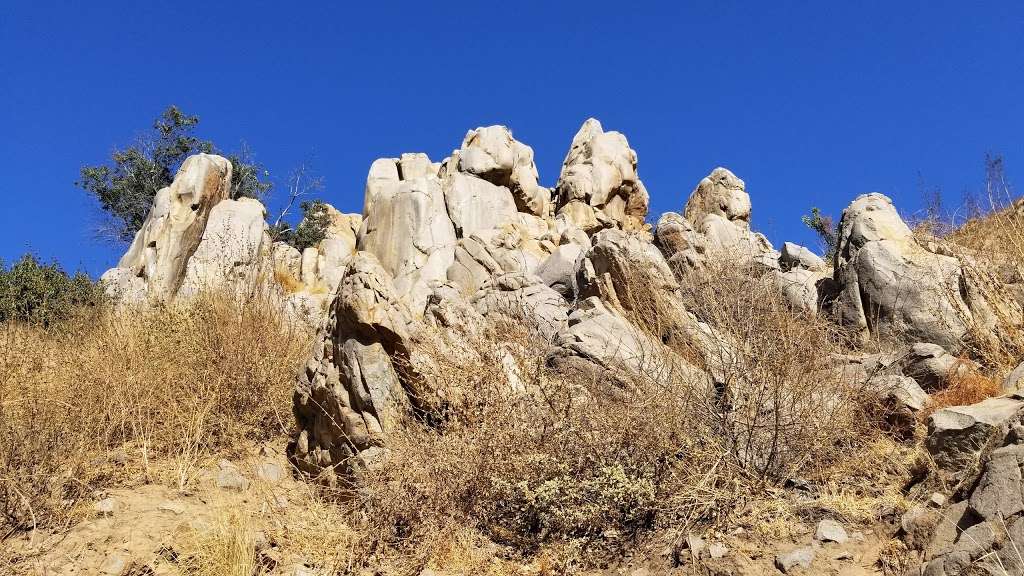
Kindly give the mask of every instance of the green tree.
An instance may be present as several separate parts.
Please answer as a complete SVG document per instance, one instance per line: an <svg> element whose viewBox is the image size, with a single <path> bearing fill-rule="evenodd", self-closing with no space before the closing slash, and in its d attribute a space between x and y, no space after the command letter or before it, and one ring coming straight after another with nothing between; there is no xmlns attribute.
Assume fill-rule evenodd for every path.
<svg viewBox="0 0 1024 576"><path fill-rule="evenodd" d="M811 215L805 215L801 218L803 223L818 235L823 247L826 260L831 260L835 253L837 242L837 234L836 227L831 216L825 215L816 207L812 207L811 211Z"/></svg>
<svg viewBox="0 0 1024 576"><path fill-rule="evenodd" d="M120 241L131 241L144 222L156 194L160 189L169 185L181 164L188 156L199 153L216 153L217 149L212 142L200 139L194 133L200 118L188 115L173 105L166 109L154 123L152 131L144 135L133 145L123 150L114 150L109 164L82 167L77 185L95 197L112 219L111 234ZM267 171L253 161L244 145L242 152L227 156L233 167L231 196L235 198L244 197L262 198L271 188Z"/></svg>
<svg viewBox="0 0 1024 576"><path fill-rule="evenodd" d="M85 273L79 272L70 277L57 263L43 265L32 254L26 254L9 269L0 260L0 323L11 321L26 322L48 327L68 319L82 306L94 306L103 301L103 292Z"/></svg>
<svg viewBox="0 0 1024 576"><path fill-rule="evenodd" d="M298 226L293 228L284 221L280 221L271 229L271 235L276 240L283 241L293 246L301 252L308 247L317 245L326 237L326 233L331 223L330 215L326 204L320 200L302 201L301 206L303 217Z"/></svg>

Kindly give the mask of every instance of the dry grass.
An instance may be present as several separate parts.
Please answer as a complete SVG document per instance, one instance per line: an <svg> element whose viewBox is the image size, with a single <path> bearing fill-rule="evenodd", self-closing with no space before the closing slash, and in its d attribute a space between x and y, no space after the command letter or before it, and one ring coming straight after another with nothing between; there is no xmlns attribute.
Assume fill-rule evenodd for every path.
<svg viewBox="0 0 1024 576"><path fill-rule="evenodd" d="M1024 200L1013 200L1010 188L1001 175L993 179L991 175L987 185L988 211L974 211L973 215L961 224L928 223L920 228L939 237L942 251L958 258L963 266L964 276L971 296L983 298L987 303L984 310L973 310L975 317L965 318L968 328L966 352L983 365L987 373L993 376L1003 376L1015 367L1024 357L1024 313L1021 306L1024 298Z"/></svg>
<svg viewBox="0 0 1024 576"><path fill-rule="evenodd" d="M960 406L973 404L1002 393L1001 386L991 378L974 372L959 374L954 370L955 375L949 378L945 387L931 396L931 401L927 409L922 412L920 417L924 419L937 410L951 406Z"/></svg>
<svg viewBox="0 0 1024 576"><path fill-rule="evenodd" d="M258 299L206 295L187 305L179 305L147 311L106 312L56 332L15 324L0 325L0 523L22 528L60 523L83 497L99 485L156 481L183 488L190 484L201 460L237 447L242 439L257 441L287 433L291 425L290 404L294 371L307 352L309 337L305 330L285 321L274 307Z"/></svg>
<svg viewBox="0 0 1024 576"><path fill-rule="evenodd" d="M267 573L257 553L257 530L247 512L222 507L209 526L193 529L184 540L184 545L179 553L178 570L185 576L260 576Z"/></svg>

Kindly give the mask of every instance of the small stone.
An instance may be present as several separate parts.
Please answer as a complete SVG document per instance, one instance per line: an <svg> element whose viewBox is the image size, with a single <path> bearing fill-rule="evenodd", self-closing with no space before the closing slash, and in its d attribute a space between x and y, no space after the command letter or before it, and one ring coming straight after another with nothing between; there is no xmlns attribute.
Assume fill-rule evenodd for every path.
<svg viewBox="0 0 1024 576"><path fill-rule="evenodd" d="M815 539L822 542L834 542L839 544L843 544L848 540L848 536L842 525L835 521L830 519L825 519L818 522L815 532Z"/></svg>
<svg viewBox="0 0 1024 576"><path fill-rule="evenodd" d="M182 515L185 511L185 507L182 503L175 501L166 501L158 506L158 510L162 512L168 512L172 513L176 515Z"/></svg>
<svg viewBox="0 0 1024 576"><path fill-rule="evenodd" d="M281 482L285 476L283 467L279 464L274 462L261 462L256 469L256 473L259 478L269 483L274 484Z"/></svg>
<svg viewBox="0 0 1024 576"><path fill-rule="evenodd" d="M725 557L729 551L728 547L723 544L719 542L715 542L708 547L708 553L711 559L719 559Z"/></svg>
<svg viewBox="0 0 1024 576"><path fill-rule="evenodd" d="M106 558L100 566L99 569L100 573L109 576L120 576L124 574L128 568L129 564L129 558L123 554L119 553L115 553L106 557Z"/></svg>
<svg viewBox="0 0 1024 576"><path fill-rule="evenodd" d="M99 517L111 517L117 512L118 506L118 501L111 497L107 497L95 503L94 509Z"/></svg>
<svg viewBox="0 0 1024 576"><path fill-rule="evenodd" d="M688 548L693 559L699 559L706 548L706 543L701 537L691 533L687 535L685 541Z"/></svg>
<svg viewBox="0 0 1024 576"><path fill-rule="evenodd" d="M239 491L244 490L248 487L248 481L235 466L224 467L222 466L216 477L216 486L220 488Z"/></svg>
<svg viewBox="0 0 1024 576"><path fill-rule="evenodd" d="M936 492L931 495L928 502L930 506L935 508L939 508L943 507L946 503L946 498L943 494Z"/></svg>
<svg viewBox="0 0 1024 576"><path fill-rule="evenodd" d="M814 550L810 547L802 547L777 555L775 561L776 567L784 573L788 573L795 568L809 569L814 559Z"/></svg>

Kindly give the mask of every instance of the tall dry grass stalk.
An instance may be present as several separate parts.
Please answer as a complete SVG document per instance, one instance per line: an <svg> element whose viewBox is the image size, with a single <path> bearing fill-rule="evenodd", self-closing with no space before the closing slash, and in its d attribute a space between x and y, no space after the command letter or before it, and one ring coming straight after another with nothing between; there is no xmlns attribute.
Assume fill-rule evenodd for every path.
<svg viewBox="0 0 1024 576"><path fill-rule="evenodd" d="M294 371L306 355L310 338L307 329L286 320L276 307L256 296L205 294L189 302L150 310L106 311L64 326L60 331L45 331L35 327L14 324L0 325L0 522L23 528L59 521L79 499L100 482L159 481L186 488L202 459L238 446L243 439L259 441L287 433L291 425L290 407Z"/></svg>

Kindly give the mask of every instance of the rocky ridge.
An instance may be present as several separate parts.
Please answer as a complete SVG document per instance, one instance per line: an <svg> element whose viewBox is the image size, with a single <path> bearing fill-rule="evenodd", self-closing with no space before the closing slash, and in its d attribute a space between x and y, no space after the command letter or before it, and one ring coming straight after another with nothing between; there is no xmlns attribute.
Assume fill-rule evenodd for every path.
<svg viewBox="0 0 1024 576"><path fill-rule="evenodd" d="M532 150L502 125L471 129L450 157L435 163L423 153L380 159L369 167L362 214L343 214L333 209L326 239L302 252L270 238L262 205L252 199L229 200L230 162L205 153L186 160L171 186L160 191L147 220L117 267L102 275L108 289L127 304L190 298L207 288L267 286L282 307L320 328L315 346L296 384L294 411L300 428L288 451L297 468L328 483L343 480L387 456L388 434L405 416L420 409L417 391L428 370L417 364L417 350L427 326L465 335L490 318L511 318L548 341L547 365L582 367L614 379L618 373L684 371L705 382L710 394L723 393L714 358L736 343L689 312L679 287L713 264L733 266L772 284L796 313L827 316L862 341L884 341L892 351L836 358L835 369L863 383L889 406L892 427L912 435L914 419L948 378L977 367L957 359L970 339L997 332L996 318L1021 318L1021 304L1009 295L1015 290L935 241L917 238L886 196L875 192L857 197L843 212L833 262L826 262L806 248L787 242L779 250L750 227L752 205L744 182L726 168L716 168L699 182L679 212L662 214L654 227L647 223L649 195L639 176L637 156L622 133L604 131L598 120L588 119L573 139L554 188L540 186ZM1009 551L1024 548L1021 492L1024 399L1014 393L974 405L941 409L929 417L927 446L952 496L940 506L911 510L901 527L909 545L921 551L916 574L958 574L986 556L1011 561ZM666 328L660 340L630 322L629 275L637 274L679 311L680 325ZM660 350L670 338L684 339L702 358L688 358ZM796 567L806 560L785 558L779 563Z"/></svg>

